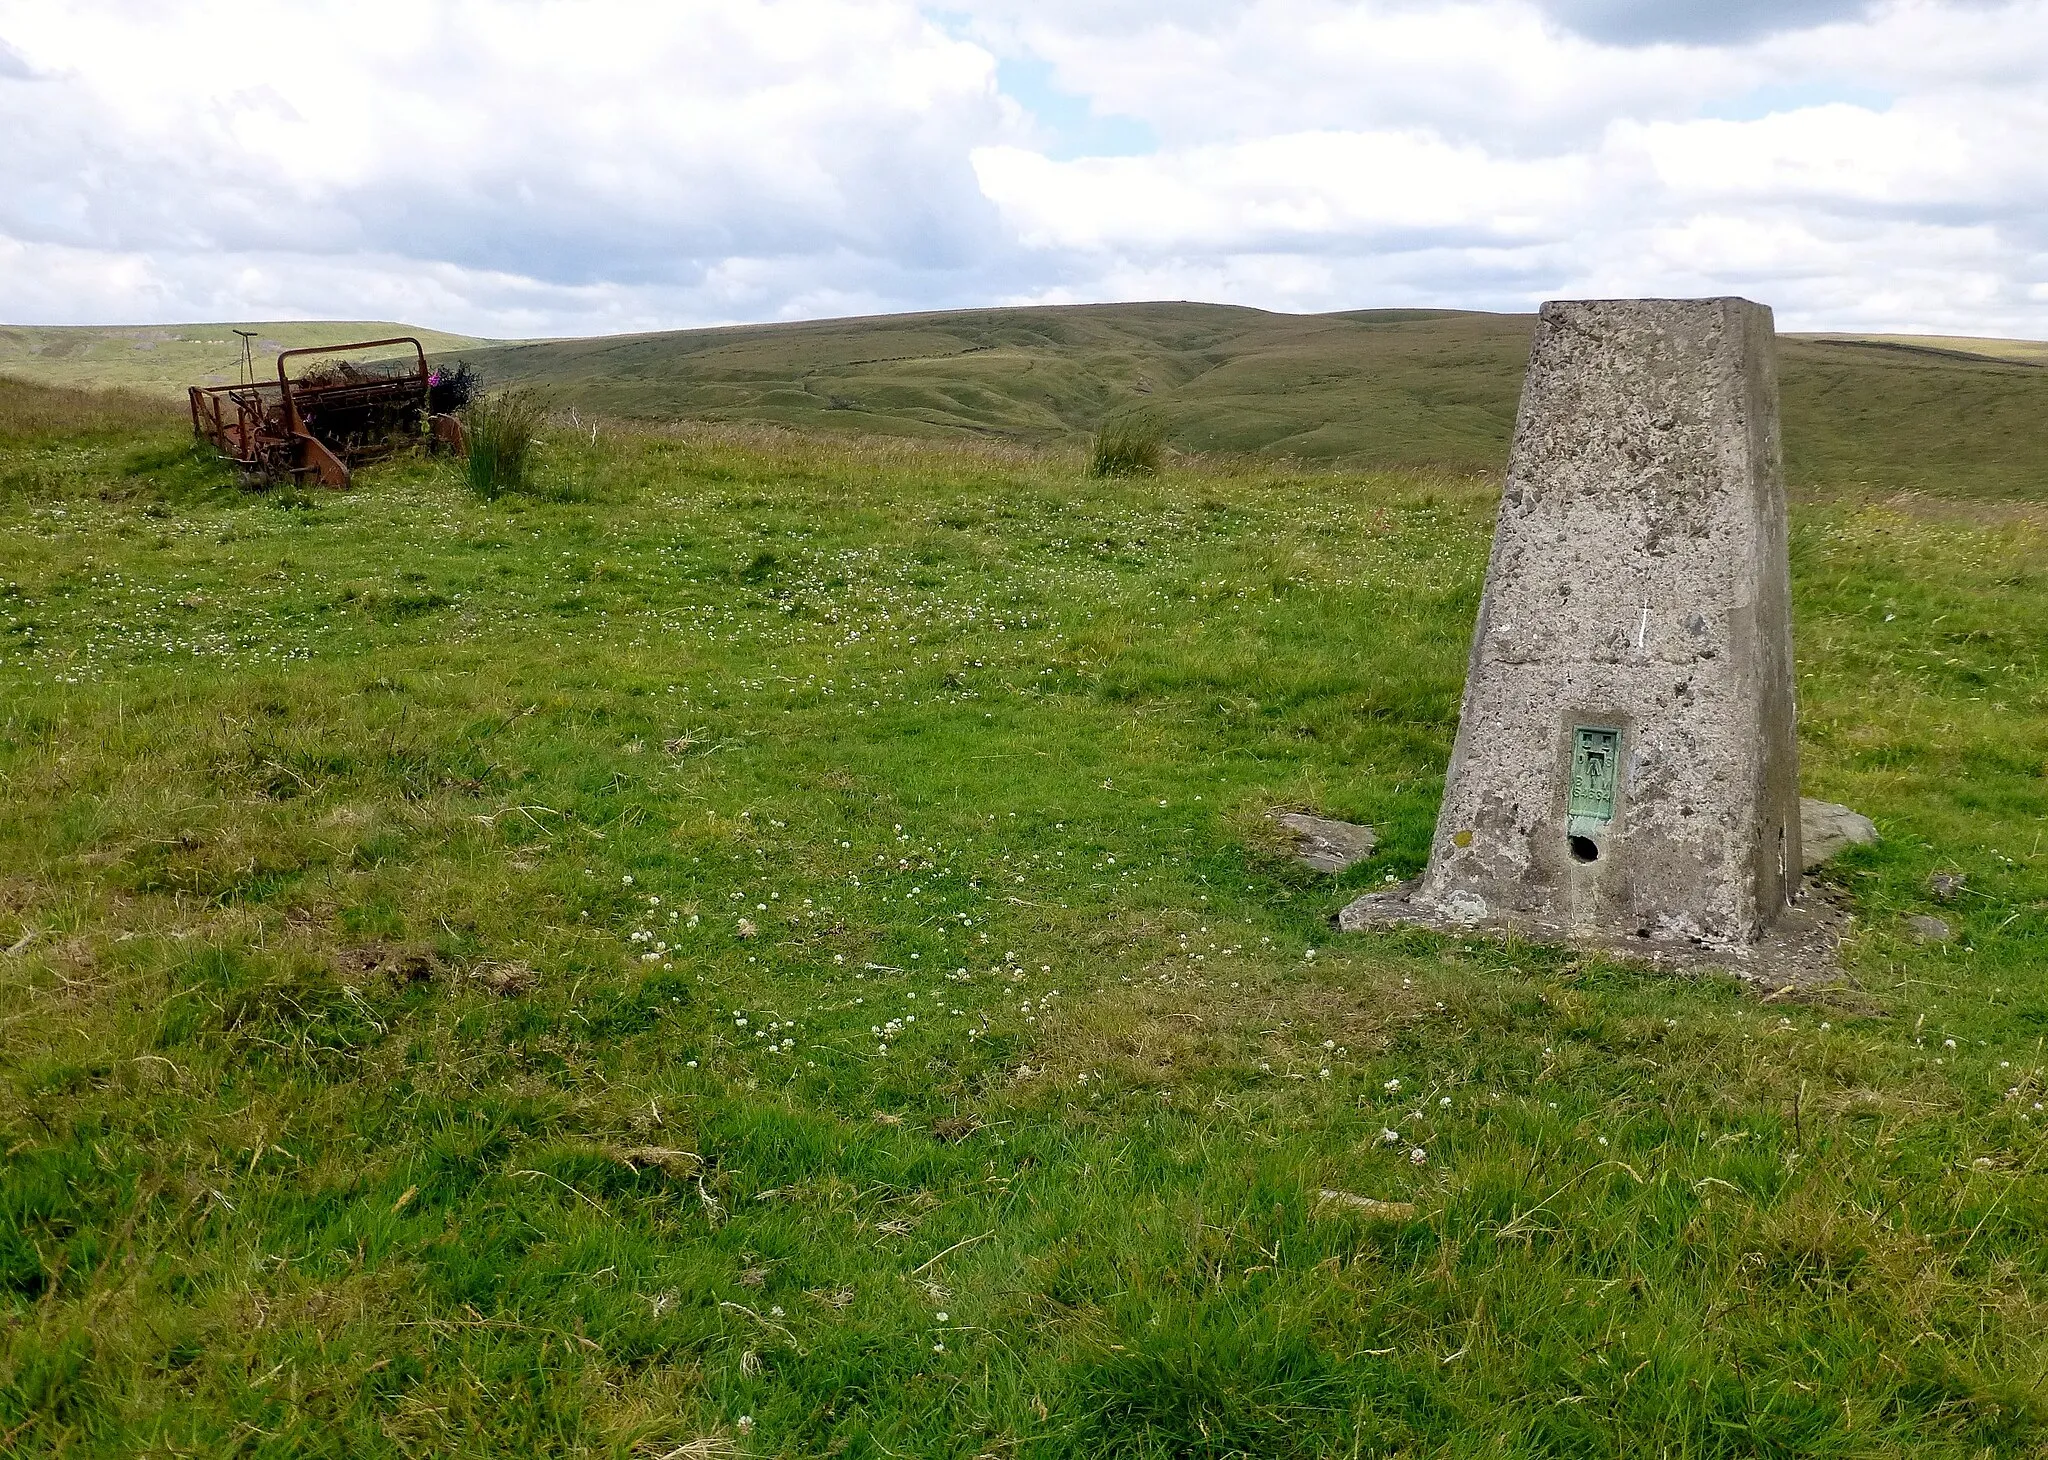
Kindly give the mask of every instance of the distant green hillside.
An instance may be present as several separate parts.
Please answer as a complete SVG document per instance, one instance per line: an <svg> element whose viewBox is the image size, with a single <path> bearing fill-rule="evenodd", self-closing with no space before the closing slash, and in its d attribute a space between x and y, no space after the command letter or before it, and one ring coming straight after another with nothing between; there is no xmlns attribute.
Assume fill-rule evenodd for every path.
<svg viewBox="0 0 2048 1460"><path fill-rule="evenodd" d="M429 351L459 350L494 342L388 322L370 321L211 323L156 326L0 326L0 372L48 385L111 387L181 394L192 384L224 384L239 377L242 344L233 332L237 327L259 332L254 348L259 375L271 375L277 354L285 349L404 335L417 336Z"/></svg>
<svg viewBox="0 0 2048 1460"><path fill-rule="evenodd" d="M384 322L258 324L264 371L279 348L412 333L445 358L471 359L494 384L540 384L564 407L618 418L770 422L811 430L944 438L987 436L1043 444L1077 441L1109 414L1142 406L1160 413L1181 450L1272 454L1358 466L1432 466L1492 474L1504 463L1534 316L1388 309L1306 316L1208 304L1156 303L975 310L534 342L483 341ZM1955 495L2048 498L2048 343L1967 339L1817 335L1781 338L1787 468L1794 484L1861 484ZM240 366L232 325L122 328L0 328L0 372L46 383L112 385L157 392L232 379Z"/></svg>
<svg viewBox="0 0 2048 1460"><path fill-rule="evenodd" d="M1427 464L1491 473L1504 463L1534 316L1407 310L1300 316L1205 304L1160 303L980 310L517 344L464 352L494 381L544 384L564 405L613 416L775 422L808 428L940 437L982 434L1042 442L1076 438L1114 412L1146 405L1166 418L1174 444L1188 450L1274 453L1362 466ZM1855 483L1994 496L2048 496L2048 373L2021 342L1786 337L1780 342L1788 468L1794 483Z"/></svg>
<svg viewBox="0 0 2048 1460"><path fill-rule="evenodd" d="M772 421L809 427L923 436L982 434L1051 442L1090 431L1106 414L1145 404L1168 418L1176 445L1198 450L1251 451L1476 467L1491 463L1507 436L1531 326L1530 318L1418 310L1296 317L1240 307L1179 303L978 310L531 343L466 353L493 381L543 383L568 404L626 417Z"/></svg>

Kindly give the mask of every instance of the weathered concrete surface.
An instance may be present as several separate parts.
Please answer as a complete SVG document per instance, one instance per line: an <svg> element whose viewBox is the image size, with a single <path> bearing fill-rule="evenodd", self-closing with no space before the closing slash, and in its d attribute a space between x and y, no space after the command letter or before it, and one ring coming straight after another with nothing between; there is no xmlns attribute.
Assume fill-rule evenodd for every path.
<svg viewBox="0 0 2048 1460"><path fill-rule="evenodd" d="M1804 870L1812 871L1849 846L1874 844L1880 839L1877 829L1871 820L1845 806L1803 797L1800 803L1802 865Z"/></svg>
<svg viewBox="0 0 2048 1460"><path fill-rule="evenodd" d="M1781 470L1773 325L1769 309L1740 299L1553 302L1542 307L1524 390L1446 788L1428 867L1418 886L1360 898L1339 917L1347 929L1394 921L1596 940L1734 949L1757 943L1797 898L1802 863L1792 676L1786 512ZM1574 798L1573 769L1579 730L1588 731L1586 794Z"/></svg>
<svg viewBox="0 0 2048 1460"><path fill-rule="evenodd" d="M1371 826L1345 822L1301 812L1277 811L1270 813L1274 822L1287 832L1296 858L1317 871L1339 873L1370 856L1376 845L1376 834Z"/></svg>

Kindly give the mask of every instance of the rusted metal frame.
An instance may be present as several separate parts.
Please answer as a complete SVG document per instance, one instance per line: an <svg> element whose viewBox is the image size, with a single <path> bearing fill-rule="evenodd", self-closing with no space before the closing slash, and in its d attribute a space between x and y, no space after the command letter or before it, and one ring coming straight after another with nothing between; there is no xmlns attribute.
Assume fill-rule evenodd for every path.
<svg viewBox="0 0 2048 1460"><path fill-rule="evenodd" d="M427 368L423 345L416 337L395 337L333 346L302 347L280 352L277 358L278 380L282 397L283 425L292 442L292 474L316 474L324 485L343 489L351 485L352 473L344 460L307 430L285 363L289 358L308 355L329 355L410 343L415 350L417 363L416 375L421 395L421 411L424 416L430 398Z"/></svg>

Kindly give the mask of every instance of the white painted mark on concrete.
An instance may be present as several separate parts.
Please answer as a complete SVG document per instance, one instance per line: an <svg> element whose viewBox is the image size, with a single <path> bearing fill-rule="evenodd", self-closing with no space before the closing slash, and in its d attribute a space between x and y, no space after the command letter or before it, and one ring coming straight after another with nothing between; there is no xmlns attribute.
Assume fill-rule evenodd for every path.
<svg viewBox="0 0 2048 1460"><path fill-rule="evenodd" d="M1641 618L1639 624L1638 634L1635 647L1639 651L1644 647L1650 610L1647 606L1641 608Z"/></svg>

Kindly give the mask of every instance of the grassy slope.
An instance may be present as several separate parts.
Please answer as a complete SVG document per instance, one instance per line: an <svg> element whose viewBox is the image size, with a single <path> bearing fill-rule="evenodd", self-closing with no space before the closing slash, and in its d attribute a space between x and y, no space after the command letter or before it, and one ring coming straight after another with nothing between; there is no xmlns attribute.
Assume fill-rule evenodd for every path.
<svg viewBox="0 0 2048 1460"><path fill-rule="evenodd" d="M1527 317L1408 309L1302 316L1207 304L1141 304L980 310L538 342L484 342L384 323L262 325L264 350L398 332L420 334L431 348L475 360L494 381L543 385L562 405L613 417L771 423L842 433L948 439L993 437L1042 444L1075 440L1112 412L1147 405L1167 420L1175 446L1202 452L1255 452L1362 467L1432 464L1457 472L1497 472L1505 458L1532 321ZM2048 346L2039 342L1810 336L1781 341L1789 476L1797 484L1856 482L1887 488L2027 498L2048 489ZM0 327L0 372L45 383L171 390L236 374L236 344L226 325L109 329Z"/></svg>
<svg viewBox="0 0 2048 1460"><path fill-rule="evenodd" d="M1355 888L1415 870L1426 851L1494 502L1473 479L1250 466L1094 484L1060 455L696 432L554 441L541 497L477 504L435 463L372 467L349 496L248 497L179 440L111 411L56 433L56 402L0 385L0 1445L17 1454L1678 1455L2032 1455L2048 1442L2048 1070L2048 530L2038 508L1879 500L1850 483L1801 501L1793 535L1806 787L1874 814L1886 837L1826 874L1855 900L1854 998L1790 1006L1519 944L1330 933L1328 915ZM1272 855L1260 815L1283 803L1374 820L1385 851L1340 881ZM1417 1202L1417 1217L1377 1224L1317 1202L1324 1188ZM1957 943L1916 945L1902 919L1928 910L1957 925ZM1935 870L1967 879L1953 904L1931 901Z"/></svg>
<svg viewBox="0 0 2048 1460"><path fill-rule="evenodd" d="M1504 461L1532 325L1529 317L1407 310L1302 317L1207 304L1149 304L974 311L527 344L469 353L493 379L541 384L578 409L625 417L765 421L823 429L947 438L989 435L1048 443L1088 432L1109 412L1145 404L1167 418L1175 445L1199 451L1265 452L1364 467L1434 463L1456 471L1497 471ZM2048 371L2038 363L1893 344L1788 337L1781 346L1789 472L1795 484L1855 481L1886 487L2026 497L2048 491Z"/></svg>
<svg viewBox="0 0 2048 1460"><path fill-rule="evenodd" d="M153 326L0 326L0 373L51 385L123 388L182 397L189 385L229 383L240 378L241 344L230 323ZM487 343L465 336L379 321L325 321L317 322L242 322L239 327L261 332L253 346L259 377L274 377L276 354L285 349L405 335L417 336L430 351L459 350Z"/></svg>
<svg viewBox="0 0 2048 1460"><path fill-rule="evenodd" d="M1917 350L1943 350L1959 354L1998 360L2013 360L2040 364L2048 362L2048 341L2003 339L1986 337L1914 335L1874 335L1868 336L1820 334L1804 337L1817 340L1833 340L1857 344L1885 344Z"/></svg>

